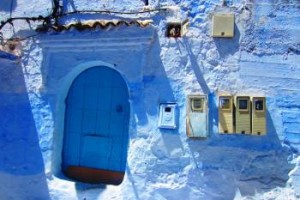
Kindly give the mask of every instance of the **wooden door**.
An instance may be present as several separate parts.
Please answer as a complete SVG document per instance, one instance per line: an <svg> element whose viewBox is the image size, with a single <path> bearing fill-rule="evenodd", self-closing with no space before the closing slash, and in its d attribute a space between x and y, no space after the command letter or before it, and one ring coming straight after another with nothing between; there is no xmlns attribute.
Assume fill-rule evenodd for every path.
<svg viewBox="0 0 300 200"><path fill-rule="evenodd" d="M65 174L71 178L84 182L118 184L122 182L125 171L126 165L128 141L128 132L130 113L130 109L128 99L128 90L125 82L121 75L113 69L102 66L87 69L83 72L75 79L70 88L66 101L65 123L62 167Z"/></svg>

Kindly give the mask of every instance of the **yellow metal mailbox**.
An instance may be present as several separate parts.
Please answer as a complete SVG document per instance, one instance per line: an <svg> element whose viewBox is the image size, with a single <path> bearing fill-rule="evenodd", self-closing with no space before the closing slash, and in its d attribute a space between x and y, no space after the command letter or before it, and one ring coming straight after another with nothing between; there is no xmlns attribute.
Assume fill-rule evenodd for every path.
<svg viewBox="0 0 300 200"><path fill-rule="evenodd" d="M250 97L248 96L236 96L235 102L236 108L235 116L236 120L236 133L247 134L251 134L251 108Z"/></svg>
<svg viewBox="0 0 300 200"><path fill-rule="evenodd" d="M252 134L255 135L265 135L266 133L266 98L264 97L252 97Z"/></svg>
<svg viewBox="0 0 300 200"><path fill-rule="evenodd" d="M219 125L218 123L219 129L219 133L234 133L234 129L233 112L233 97L228 95L229 96L219 96Z"/></svg>

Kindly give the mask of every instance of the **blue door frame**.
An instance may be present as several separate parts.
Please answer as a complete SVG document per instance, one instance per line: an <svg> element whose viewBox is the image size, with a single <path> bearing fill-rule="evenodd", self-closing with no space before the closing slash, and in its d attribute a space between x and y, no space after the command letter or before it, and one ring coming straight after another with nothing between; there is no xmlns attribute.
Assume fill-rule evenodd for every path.
<svg viewBox="0 0 300 200"><path fill-rule="evenodd" d="M129 138L128 134L130 113L129 98L127 86L121 75L115 70L111 68L103 66L96 66L88 69L82 72L73 82L69 90L66 100L65 122L62 164L63 171L67 171L69 167L81 167L91 169L97 169L106 171L119 172L124 174L126 166L128 142Z"/></svg>

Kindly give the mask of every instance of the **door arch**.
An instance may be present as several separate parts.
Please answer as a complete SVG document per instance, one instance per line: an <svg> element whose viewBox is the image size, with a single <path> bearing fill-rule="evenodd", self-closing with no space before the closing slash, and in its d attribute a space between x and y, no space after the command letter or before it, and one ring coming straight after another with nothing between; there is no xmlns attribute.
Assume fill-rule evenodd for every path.
<svg viewBox="0 0 300 200"><path fill-rule="evenodd" d="M128 132L130 115L129 96L127 86L121 75L114 69L104 66L97 66L85 70L75 78L70 88L67 96L65 100L65 122L62 161L62 169L66 176L83 182L96 183L119 184L122 182L125 172L127 156L127 151L129 136Z"/></svg>

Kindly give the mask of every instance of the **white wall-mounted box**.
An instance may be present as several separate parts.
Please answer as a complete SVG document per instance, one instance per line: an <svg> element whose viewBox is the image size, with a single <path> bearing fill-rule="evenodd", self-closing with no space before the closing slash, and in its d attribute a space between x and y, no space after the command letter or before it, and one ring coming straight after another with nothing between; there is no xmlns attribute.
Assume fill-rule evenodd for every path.
<svg viewBox="0 0 300 200"><path fill-rule="evenodd" d="M177 111L176 113L177 104L175 103L161 103L160 106L159 117L159 121L158 126L159 128L172 129L176 129L177 127L176 123L177 119Z"/></svg>
<svg viewBox="0 0 300 200"><path fill-rule="evenodd" d="M222 13L214 13L212 19L212 36L215 37L234 37L234 14L229 14L231 13L226 14Z"/></svg>
<svg viewBox="0 0 300 200"><path fill-rule="evenodd" d="M186 124L186 132L188 137L195 137L204 138L208 137L208 132L209 134L208 127L208 105L207 101L208 101L207 95L189 95L187 99L187 108L186 113L187 111Z"/></svg>
<svg viewBox="0 0 300 200"><path fill-rule="evenodd" d="M266 98L264 97L252 97L252 134L255 135L265 135L266 133Z"/></svg>
<svg viewBox="0 0 300 200"><path fill-rule="evenodd" d="M219 133L233 133L235 132L234 127L234 113L233 96L229 95L220 95L219 98L219 108L218 106L219 114L219 121L218 125L219 129Z"/></svg>

